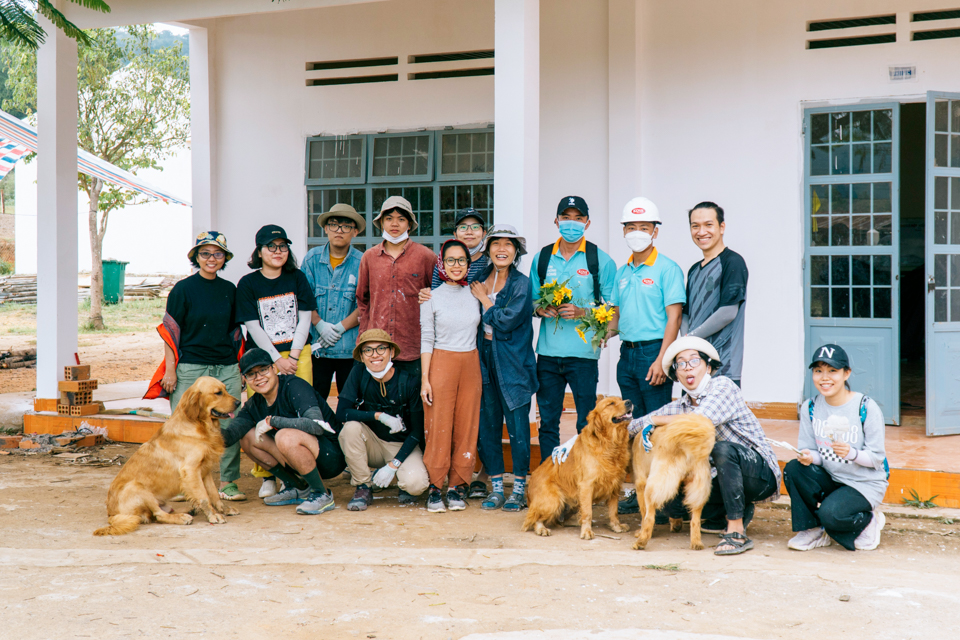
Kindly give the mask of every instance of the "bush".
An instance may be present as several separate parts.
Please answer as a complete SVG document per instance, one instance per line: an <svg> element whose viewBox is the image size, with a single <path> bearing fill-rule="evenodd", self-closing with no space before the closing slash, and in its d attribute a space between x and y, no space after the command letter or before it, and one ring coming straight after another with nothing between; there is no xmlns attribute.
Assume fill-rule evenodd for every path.
<svg viewBox="0 0 960 640"><path fill-rule="evenodd" d="M0 275L11 275L14 271L14 265L10 262L5 261L0 259Z"/></svg>

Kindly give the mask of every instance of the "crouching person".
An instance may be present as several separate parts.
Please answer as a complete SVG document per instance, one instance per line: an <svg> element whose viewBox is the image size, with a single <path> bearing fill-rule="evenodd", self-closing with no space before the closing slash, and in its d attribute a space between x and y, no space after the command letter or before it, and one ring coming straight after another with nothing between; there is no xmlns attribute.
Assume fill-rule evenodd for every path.
<svg viewBox="0 0 960 640"><path fill-rule="evenodd" d="M383 329L370 329L361 334L353 352L354 358L362 363L363 367L354 367L338 397L337 418L343 424L339 439L356 492L346 508L352 511L364 511L372 502L372 485L379 489L387 488L396 477L399 488L398 501L402 504L412 504L428 487L429 481L420 446L424 439L424 415L420 392L420 370L397 369L392 362L401 349ZM370 467L379 469L373 475Z"/></svg>
<svg viewBox="0 0 960 640"><path fill-rule="evenodd" d="M226 446L239 442L248 456L283 482L283 490L263 500L269 506L297 505L298 514L315 515L334 509L335 503L331 492L324 487L323 478L334 478L344 471L346 463L337 441L336 428L339 424L333 411L316 393L309 383L295 376L280 376L271 356L264 350L256 348L245 353L238 363L250 396L228 429L222 430Z"/></svg>

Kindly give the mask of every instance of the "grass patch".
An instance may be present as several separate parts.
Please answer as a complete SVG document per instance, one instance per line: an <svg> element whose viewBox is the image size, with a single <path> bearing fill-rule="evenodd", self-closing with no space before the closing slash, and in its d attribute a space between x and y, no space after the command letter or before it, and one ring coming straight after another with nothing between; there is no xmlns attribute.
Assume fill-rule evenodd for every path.
<svg viewBox="0 0 960 640"><path fill-rule="evenodd" d="M89 322L90 303L87 299L78 303L78 325L80 334L112 334L129 333L153 330L162 320L165 310L166 298L154 298L142 300L130 300L121 304L103 305L103 321L107 328L99 331L92 328ZM36 335L36 304L17 304L0 304L0 335Z"/></svg>
<svg viewBox="0 0 960 640"><path fill-rule="evenodd" d="M902 501L904 505L920 509L924 509L935 508L939 506L933 501L939 495L935 495L926 500L921 498L915 489L910 489L911 498L903 498Z"/></svg>
<svg viewBox="0 0 960 640"><path fill-rule="evenodd" d="M664 571L677 572L681 570L680 564L676 564L656 565L652 564L650 565L643 565L643 568L646 569L660 571Z"/></svg>

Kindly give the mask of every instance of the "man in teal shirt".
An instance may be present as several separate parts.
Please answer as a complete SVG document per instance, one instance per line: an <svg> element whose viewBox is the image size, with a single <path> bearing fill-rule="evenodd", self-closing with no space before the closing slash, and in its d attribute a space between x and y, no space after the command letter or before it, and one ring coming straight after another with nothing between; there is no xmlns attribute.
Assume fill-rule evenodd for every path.
<svg viewBox="0 0 960 640"><path fill-rule="evenodd" d="M566 386L570 386L577 412L577 433L585 427L587 414L595 407L600 349L595 350L578 335L576 328L588 309L613 299L616 264L606 253L585 240L584 234L590 225L588 205L580 196L566 196L558 204L555 222L561 237L554 243L543 248L537 255L532 266L530 276L534 299L538 298L542 283L556 280L559 284L570 278L568 286L572 291L572 300L568 303L536 311L541 319L536 351L539 388L537 398L540 414L539 442L542 460L546 459L559 444L559 426Z"/></svg>

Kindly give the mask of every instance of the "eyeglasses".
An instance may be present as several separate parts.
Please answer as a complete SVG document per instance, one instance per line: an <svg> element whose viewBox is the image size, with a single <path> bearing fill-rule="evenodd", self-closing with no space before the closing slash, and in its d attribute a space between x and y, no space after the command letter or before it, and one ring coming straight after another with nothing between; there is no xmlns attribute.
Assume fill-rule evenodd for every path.
<svg viewBox="0 0 960 640"><path fill-rule="evenodd" d="M444 263L448 266L452 266L457 265L464 266L468 263L467 258L463 257L458 258L448 258L444 259Z"/></svg>
<svg viewBox="0 0 960 640"><path fill-rule="evenodd" d="M357 228L354 224L350 223L342 223L328 222L325 227L328 231L333 232L340 232L351 231Z"/></svg>
<svg viewBox="0 0 960 640"><path fill-rule="evenodd" d="M673 366L675 369L680 370L692 369L698 366L703 361L699 358L693 358L687 361L680 360L676 360Z"/></svg>
<svg viewBox="0 0 960 640"><path fill-rule="evenodd" d="M480 224L462 224L455 227L458 232L474 231L475 232L482 231L484 227Z"/></svg>
<svg viewBox="0 0 960 640"><path fill-rule="evenodd" d="M269 244L264 246L269 252L274 253L285 253L289 252L289 245L285 243L281 244Z"/></svg>
<svg viewBox="0 0 960 640"><path fill-rule="evenodd" d="M255 380L259 378L268 378L271 371L271 367L263 367L254 371L250 371L245 374L245 377L250 380Z"/></svg>
<svg viewBox="0 0 960 640"><path fill-rule="evenodd" d="M361 353L365 356L370 356L374 354L375 351L377 355L382 355L386 353L390 347L387 345L380 345L376 347L365 346L361 349Z"/></svg>
<svg viewBox="0 0 960 640"><path fill-rule="evenodd" d="M225 258L225 253L221 251L215 252L200 252L199 257L204 260L207 260L211 258L214 258L218 260Z"/></svg>

